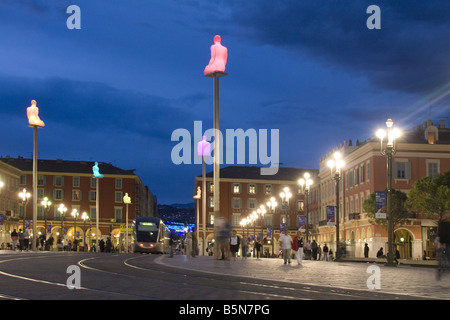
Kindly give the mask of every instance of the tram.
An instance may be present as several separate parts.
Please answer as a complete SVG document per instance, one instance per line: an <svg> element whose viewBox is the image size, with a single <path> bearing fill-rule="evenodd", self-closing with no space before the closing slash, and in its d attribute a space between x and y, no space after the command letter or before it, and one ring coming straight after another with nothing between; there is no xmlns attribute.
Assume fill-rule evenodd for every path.
<svg viewBox="0 0 450 320"><path fill-rule="evenodd" d="M164 223L160 218L152 217L136 217L133 221L133 232L134 240L133 251L141 253L169 253L169 248L170 232Z"/></svg>

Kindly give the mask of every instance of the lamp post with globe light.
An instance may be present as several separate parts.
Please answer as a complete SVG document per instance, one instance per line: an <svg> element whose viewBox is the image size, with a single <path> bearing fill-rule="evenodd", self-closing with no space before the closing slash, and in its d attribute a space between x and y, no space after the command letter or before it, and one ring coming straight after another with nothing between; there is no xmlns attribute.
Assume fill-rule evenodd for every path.
<svg viewBox="0 0 450 320"><path fill-rule="evenodd" d="M328 165L331 170L331 174L335 181L336 185L336 201L335 214L336 236L336 247L335 256L336 260L339 260L341 254L339 246L340 239L339 220L339 216L340 212L339 208L340 202L339 190L341 177L342 172L341 171L344 165L342 158L342 155L338 152L333 153L334 160L328 160Z"/></svg>
<svg viewBox="0 0 450 320"><path fill-rule="evenodd" d="M386 204L386 208L388 223L388 244L387 261L386 265L391 266L397 266L393 261L394 254L393 249L393 242L394 232L393 217L391 205L392 187L392 158L395 154L397 150L396 147L396 139L400 137L401 133L399 129L393 127L394 122L390 119L386 120L387 132L383 129L379 129L376 133L377 136L380 140L380 150L381 154L387 156L387 187ZM383 140L387 135L387 141L386 146L383 150Z"/></svg>

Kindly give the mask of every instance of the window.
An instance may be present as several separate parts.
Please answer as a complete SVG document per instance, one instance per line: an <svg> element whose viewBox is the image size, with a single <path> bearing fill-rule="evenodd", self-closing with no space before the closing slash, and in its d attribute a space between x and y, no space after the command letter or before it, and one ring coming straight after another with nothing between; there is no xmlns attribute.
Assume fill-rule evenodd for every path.
<svg viewBox="0 0 450 320"><path fill-rule="evenodd" d="M410 179L411 177L411 163L409 162L401 161L403 162L397 161L393 163L393 178L396 179Z"/></svg>
<svg viewBox="0 0 450 320"><path fill-rule="evenodd" d="M233 209L241 209L242 207L242 199L240 198L232 198L232 204L231 204Z"/></svg>
<svg viewBox="0 0 450 320"><path fill-rule="evenodd" d="M248 184L248 194L255 195L257 192L257 185L255 184Z"/></svg>
<svg viewBox="0 0 450 320"><path fill-rule="evenodd" d="M116 207L115 210L115 222L122 222L122 208L120 207Z"/></svg>
<svg viewBox="0 0 450 320"><path fill-rule="evenodd" d="M64 196L64 191L61 189L54 189L53 192L53 199L56 200L63 200Z"/></svg>
<svg viewBox="0 0 450 320"><path fill-rule="evenodd" d="M97 178L91 178L91 188L96 188L97 184Z"/></svg>
<svg viewBox="0 0 450 320"><path fill-rule="evenodd" d="M60 176L54 176L53 179L53 184L54 186L58 186L59 187L64 186L64 177Z"/></svg>
<svg viewBox="0 0 450 320"><path fill-rule="evenodd" d="M264 187L264 194L266 195L270 195L272 194L273 186L270 184L266 184Z"/></svg>
<svg viewBox="0 0 450 320"><path fill-rule="evenodd" d="M96 207L90 207L90 210L89 215L91 220L96 219Z"/></svg>
<svg viewBox="0 0 450 320"><path fill-rule="evenodd" d="M122 189L122 178L116 178L115 181L115 188L118 189Z"/></svg>
<svg viewBox="0 0 450 320"><path fill-rule="evenodd" d="M37 185L40 186L45 186L46 184L46 176L40 175L38 175L37 178Z"/></svg>
<svg viewBox="0 0 450 320"><path fill-rule="evenodd" d="M37 197L39 200L44 198L44 189L37 189Z"/></svg>
<svg viewBox="0 0 450 320"><path fill-rule="evenodd" d="M304 209L304 201L302 200L298 201L296 203L296 210L299 211L303 211Z"/></svg>
<svg viewBox="0 0 450 320"><path fill-rule="evenodd" d="M208 206L209 208L213 208L214 206L214 198L212 197L208 197Z"/></svg>
<svg viewBox="0 0 450 320"><path fill-rule="evenodd" d="M72 190L72 200L75 201L80 201L81 199L81 191L79 190Z"/></svg>
<svg viewBox="0 0 450 320"><path fill-rule="evenodd" d="M241 184L237 183L233 183L235 184L232 184L232 193L235 194L240 194L241 192Z"/></svg>
<svg viewBox="0 0 450 320"><path fill-rule="evenodd" d="M210 193L213 193L214 191L214 186L213 182L209 182L211 183L208 183L208 189Z"/></svg>
<svg viewBox="0 0 450 320"><path fill-rule="evenodd" d="M241 219L241 215L239 214L232 214L232 226L239 226L240 224Z"/></svg>
<svg viewBox="0 0 450 320"><path fill-rule="evenodd" d="M427 176L433 177L433 178L437 176L439 173L439 163L437 162L427 161Z"/></svg>
<svg viewBox="0 0 450 320"><path fill-rule="evenodd" d="M115 202L120 202L121 204L122 200L122 192L120 191L116 191L115 194Z"/></svg>
<svg viewBox="0 0 450 320"><path fill-rule="evenodd" d="M366 166L366 181L369 181L370 179L370 163L367 163Z"/></svg>
<svg viewBox="0 0 450 320"><path fill-rule="evenodd" d="M256 209L258 204L257 199L253 198L249 198L248 200L247 198L247 208L250 209Z"/></svg>
<svg viewBox="0 0 450 320"><path fill-rule="evenodd" d="M25 185L26 183L26 175L21 175L20 178L20 183L21 185Z"/></svg>
<svg viewBox="0 0 450 320"><path fill-rule="evenodd" d="M90 201L96 201L96 191L89 191L89 196L88 194L89 200Z"/></svg>

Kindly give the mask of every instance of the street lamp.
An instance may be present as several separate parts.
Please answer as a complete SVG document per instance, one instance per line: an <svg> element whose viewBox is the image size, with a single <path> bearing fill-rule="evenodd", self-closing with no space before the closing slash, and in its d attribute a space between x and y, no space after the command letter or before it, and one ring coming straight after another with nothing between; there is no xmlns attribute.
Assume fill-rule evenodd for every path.
<svg viewBox="0 0 450 320"><path fill-rule="evenodd" d="M130 203L131 205L131 197L128 196L128 194L127 192L123 198L123 201L126 205L126 229L125 246L125 252L128 253L128 207Z"/></svg>
<svg viewBox="0 0 450 320"><path fill-rule="evenodd" d="M274 256L274 229L274 222L275 208L277 207L277 203L275 198L273 197L272 196L266 204L269 209L272 213L272 229L271 233L272 251L272 256Z"/></svg>
<svg viewBox="0 0 450 320"><path fill-rule="evenodd" d="M334 160L328 160L328 165L331 170L331 176L335 179L336 187L336 205L335 214L336 236L336 260L340 259L339 240L340 242L339 231L339 204L340 200L339 195L339 188L341 176L342 172L341 171L344 165L341 154L338 152L333 153Z"/></svg>
<svg viewBox="0 0 450 320"><path fill-rule="evenodd" d="M310 190L311 185L312 185L314 180L310 179L310 174L307 172L305 172L303 178L299 179L298 184L299 182L301 193L305 195L305 225L306 241L308 241L308 236L309 232L308 228L309 226L308 215L308 198Z"/></svg>
<svg viewBox="0 0 450 320"><path fill-rule="evenodd" d="M63 242L64 236L63 221L64 223L64 216L67 210L67 208L63 205L65 204L60 204L58 208L58 212L60 213L61 217L61 242Z"/></svg>
<svg viewBox="0 0 450 320"><path fill-rule="evenodd" d="M41 203L44 208L44 212L45 226L44 230L45 242L46 244L47 238L47 217L48 209L52 204L52 203L47 197L43 197L45 198L41 201Z"/></svg>
<svg viewBox="0 0 450 320"><path fill-rule="evenodd" d="M25 188L19 193L19 197L22 199L23 205L23 215L23 228L22 230L24 233L25 229L26 211L26 207L28 200L31 196L31 195Z"/></svg>
<svg viewBox="0 0 450 320"><path fill-rule="evenodd" d="M386 207L388 223L388 241L387 264L385 265L392 266L397 266L393 261L394 252L393 251L393 243L394 231L393 218L391 205L392 185L392 157L396 152L396 139L400 137L401 133L399 129L393 127L394 122L390 119L386 120L387 132L383 129L379 129L376 134L380 141L380 150L381 154L387 156L387 186ZM387 134L387 143L385 149L383 149L383 141Z"/></svg>
<svg viewBox="0 0 450 320"><path fill-rule="evenodd" d="M74 218L74 245L76 241L76 231L77 233L76 227L77 229L76 225L78 214L79 214L77 209L76 208L72 210L71 214Z"/></svg>
<svg viewBox="0 0 450 320"><path fill-rule="evenodd" d="M84 223L83 238L83 245L85 249L84 250L85 252L87 247L86 244L86 220L90 220L90 218L86 212L83 212L81 216L81 220L82 219Z"/></svg>
<svg viewBox="0 0 450 320"><path fill-rule="evenodd" d="M287 219L288 213L287 212L289 208L289 200L292 196L291 192L290 194L290 190L288 187L284 187L286 188L283 188L283 192L280 193L280 196L282 200L282 207L284 207L286 211L285 214L285 227L286 229ZM280 235L281 233L281 227L280 229Z"/></svg>

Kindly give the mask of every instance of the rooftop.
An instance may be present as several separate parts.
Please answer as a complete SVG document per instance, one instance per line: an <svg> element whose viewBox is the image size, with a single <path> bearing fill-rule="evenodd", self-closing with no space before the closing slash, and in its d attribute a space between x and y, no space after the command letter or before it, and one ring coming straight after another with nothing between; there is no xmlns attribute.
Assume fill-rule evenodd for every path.
<svg viewBox="0 0 450 320"><path fill-rule="evenodd" d="M55 160L46 160L38 159L37 161L38 171L43 172L77 173L78 174L92 174L92 168L96 163L93 161L77 161L57 159ZM0 158L0 161L26 172L28 171L32 171L33 160L21 157L17 158L12 158L7 156ZM101 174L122 175L135 175L135 169L126 170L116 167L109 163L99 162L98 163Z"/></svg>

